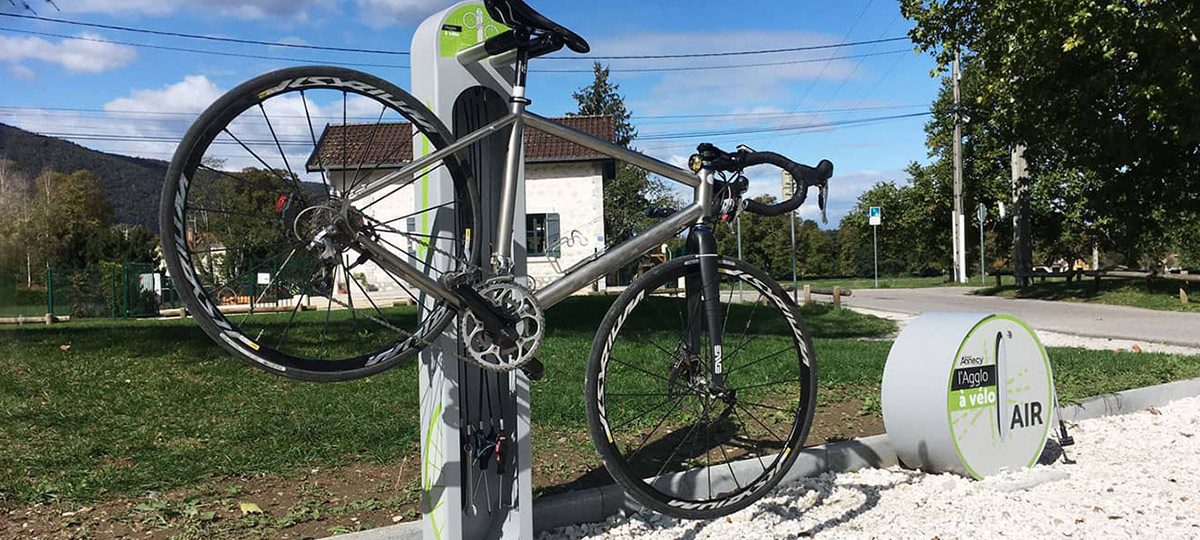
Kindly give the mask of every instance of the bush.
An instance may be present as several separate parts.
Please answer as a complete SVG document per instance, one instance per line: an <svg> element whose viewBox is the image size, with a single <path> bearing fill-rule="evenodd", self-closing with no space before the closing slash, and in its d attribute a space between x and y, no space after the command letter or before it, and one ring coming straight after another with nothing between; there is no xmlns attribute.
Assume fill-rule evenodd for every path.
<svg viewBox="0 0 1200 540"><path fill-rule="evenodd" d="M46 296L47 292L45 287L40 287L24 288L20 287L16 289L15 300L15 305L37 305L46 303Z"/></svg>

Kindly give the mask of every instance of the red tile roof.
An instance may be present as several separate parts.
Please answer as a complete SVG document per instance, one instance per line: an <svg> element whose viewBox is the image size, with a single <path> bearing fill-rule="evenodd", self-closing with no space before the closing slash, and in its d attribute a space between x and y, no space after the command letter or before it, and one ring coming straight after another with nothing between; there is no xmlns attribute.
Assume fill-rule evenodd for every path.
<svg viewBox="0 0 1200 540"><path fill-rule="evenodd" d="M340 169L344 167L373 166L379 163L379 168L397 167L411 160L413 155L413 136L411 124L404 123L328 125L322 134L316 151L311 154L306 165L310 173L322 169ZM525 160L530 163L546 162L603 160L611 158L557 137L529 128L525 132ZM614 124L612 116L571 116L550 119L564 125L610 142L614 140Z"/></svg>

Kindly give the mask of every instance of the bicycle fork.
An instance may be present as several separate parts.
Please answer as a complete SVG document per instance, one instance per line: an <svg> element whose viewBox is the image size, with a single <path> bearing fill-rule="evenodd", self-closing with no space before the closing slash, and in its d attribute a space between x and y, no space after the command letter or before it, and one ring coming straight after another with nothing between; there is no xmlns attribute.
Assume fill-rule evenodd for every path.
<svg viewBox="0 0 1200 540"><path fill-rule="evenodd" d="M704 345L701 334L703 328L709 336L708 345L710 356L711 390L715 392L723 392L725 388L725 377L723 368L722 329L720 294L720 280L717 267L718 252L714 234L711 227L702 224L694 226L690 231L687 238L687 253L697 255L699 260L699 273L689 272L685 278L685 292L687 300L687 319L685 323L688 333L686 337L689 352L702 358Z"/></svg>

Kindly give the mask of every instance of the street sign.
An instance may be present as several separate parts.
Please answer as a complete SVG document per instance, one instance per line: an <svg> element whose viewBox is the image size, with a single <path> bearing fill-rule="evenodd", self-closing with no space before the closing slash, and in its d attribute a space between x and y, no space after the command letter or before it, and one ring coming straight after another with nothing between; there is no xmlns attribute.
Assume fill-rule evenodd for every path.
<svg viewBox="0 0 1200 540"><path fill-rule="evenodd" d="M977 216L980 223L983 223L986 218L988 214L987 207L981 202L978 207Z"/></svg>
<svg viewBox="0 0 1200 540"><path fill-rule="evenodd" d="M881 224L881 207L875 206L869 208L869 224L872 226L877 226Z"/></svg>

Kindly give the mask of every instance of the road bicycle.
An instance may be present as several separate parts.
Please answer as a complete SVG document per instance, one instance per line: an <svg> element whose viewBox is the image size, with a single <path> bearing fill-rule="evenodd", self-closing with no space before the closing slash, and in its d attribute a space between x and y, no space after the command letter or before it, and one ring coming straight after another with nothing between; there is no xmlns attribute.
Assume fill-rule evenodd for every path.
<svg viewBox="0 0 1200 540"><path fill-rule="evenodd" d="M566 48L582 54L590 49L585 39L542 16L520 0L486 0L486 11L507 30L458 53L459 61L470 62L512 54L516 81L504 116L458 137L413 96L381 78L339 67L296 67L265 74L235 88L204 110L181 141L168 170L161 203L161 228L167 267L188 310L207 334L234 356L274 374L309 381L344 381L379 373L412 358L444 333L458 339L461 361L500 373L519 369L536 379L548 308L686 231L687 254L648 270L617 297L596 330L585 377L585 403L590 435L611 476L636 500L651 509L682 518L714 518L748 506L776 485L790 468L807 435L816 401L816 366L811 340L795 301L765 271L719 253L713 229L745 212L777 217L795 211L816 186L823 214L833 165L827 160L812 168L775 153L740 147L732 153L701 143L685 170L526 111L525 87L529 60ZM532 292L514 274L513 235L524 128L539 130L693 188L694 200L646 230L571 267L561 277ZM481 179L471 175L474 147L490 138L506 136L508 141L496 223L482 223ZM766 163L790 172L799 185L793 197L776 205L745 198L749 183L742 170ZM433 186L447 196L437 204L423 204L432 170L447 170L452 185Z"/></svg>

